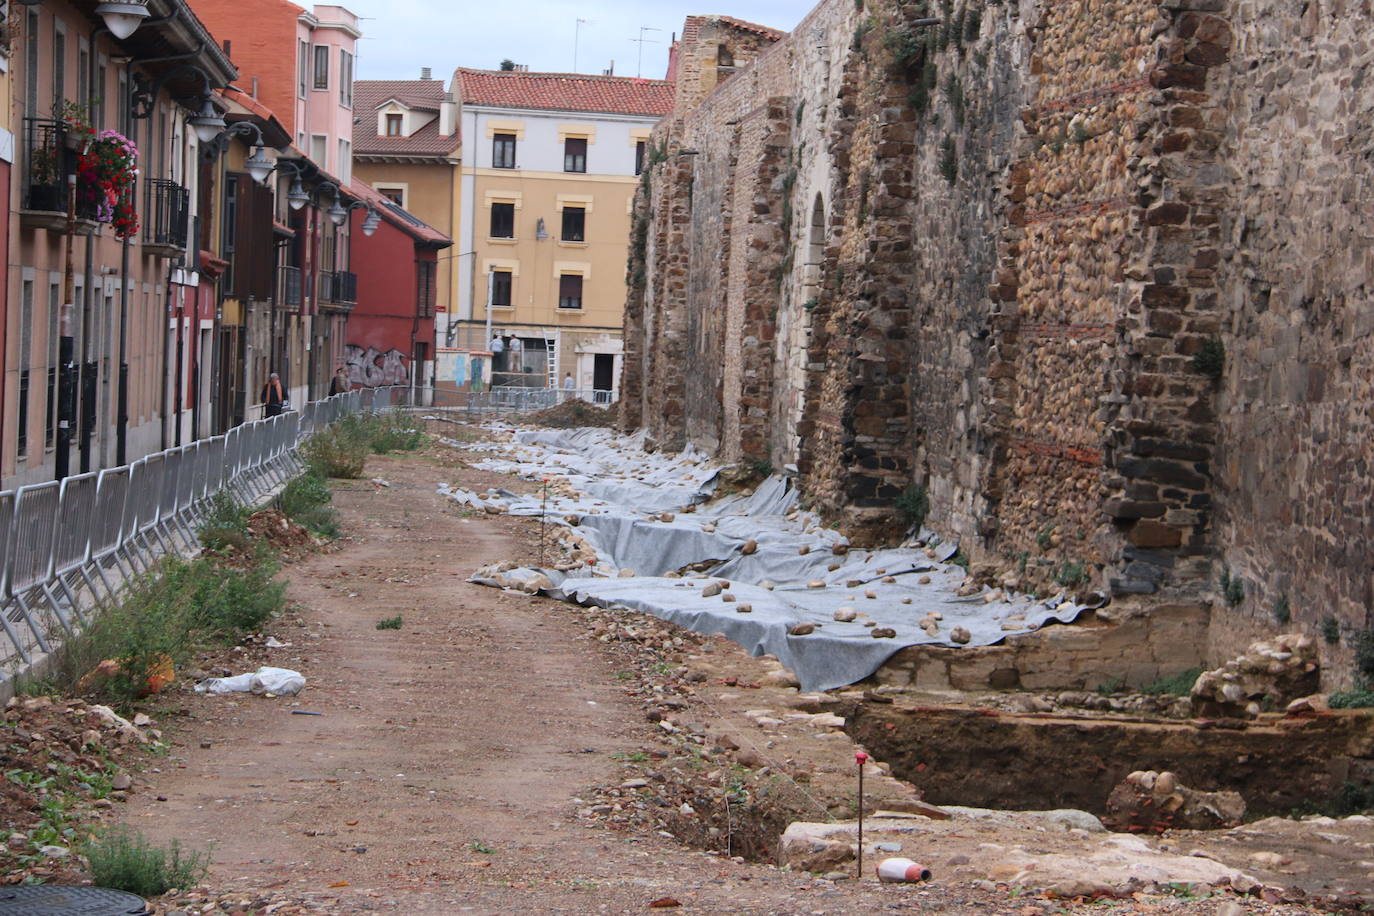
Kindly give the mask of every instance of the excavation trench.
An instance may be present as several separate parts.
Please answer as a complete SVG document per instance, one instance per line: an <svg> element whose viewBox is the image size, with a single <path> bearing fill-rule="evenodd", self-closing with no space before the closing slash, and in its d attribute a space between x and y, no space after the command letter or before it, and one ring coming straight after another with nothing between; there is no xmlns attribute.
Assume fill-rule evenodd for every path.
<svg viewBox="0 0 1374 916"><path fill-rule="evenodd" d="M1256 722L1191 720L1187 722L1042 714L1012 714L982 709L865 704L848 717L846 731L876 758L891 765L893 775L914 784L931 803L1015 810L1075 808L1102 815L1111 790L1135 770L1172 770L1189 787L1203 791L1234 790L1247 802L1247 820L1320 808L1351 788L1366 791L1374 784L1374 717L1353 710L1305 717L1266 717Z"/></svg>

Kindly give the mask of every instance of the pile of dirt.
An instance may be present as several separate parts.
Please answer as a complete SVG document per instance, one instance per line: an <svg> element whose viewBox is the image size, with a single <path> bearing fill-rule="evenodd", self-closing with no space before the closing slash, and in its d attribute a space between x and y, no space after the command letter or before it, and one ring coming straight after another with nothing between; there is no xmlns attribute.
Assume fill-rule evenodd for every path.
<svg viewBox="0 0 1374 916"><path fill-rule="evenodd" d="M536 425L554 428L568 428L591 427L614 428L617 424L617 412L609 408L600 408L579 399L574 398L552 407L525 416L524 421Z"/></svg>
<svg viewBox="0 0 1374 916"><path fill-rule="evenodd" d="M136 717L137 725L103 706L91 705L80 699L62 700L41 696L11 698L0 717L0 809L6 833L0 851L0 885L43 883L77 883L85 877L84 866L75 846L114 810L116 803L126 801L134 782L118 763L121 757L162 737L146 717Z"/></svg>
<svg viewBox="0 0 1374 916"><path fill-rule="evenodd" d="M315 546L315 540L308 530L277 509L265 509L251 515L247 521L250 536L256 541L264 541L275 550L287 556L297 556L310 550Z"/></svg>

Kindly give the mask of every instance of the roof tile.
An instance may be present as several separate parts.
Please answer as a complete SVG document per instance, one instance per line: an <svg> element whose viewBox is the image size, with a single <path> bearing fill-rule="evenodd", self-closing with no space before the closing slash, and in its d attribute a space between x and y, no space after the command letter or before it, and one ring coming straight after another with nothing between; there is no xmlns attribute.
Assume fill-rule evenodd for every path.
<svg viewBox="0 0 1374 916"><path fill-rule="evenodd" d="M638 115L661 117L672 109L673 85L667 81L636 78L559 73L536 73L524 71L496 71L461 68L457 71L458 92L463 103L501 108L531 109Z"/></svg>

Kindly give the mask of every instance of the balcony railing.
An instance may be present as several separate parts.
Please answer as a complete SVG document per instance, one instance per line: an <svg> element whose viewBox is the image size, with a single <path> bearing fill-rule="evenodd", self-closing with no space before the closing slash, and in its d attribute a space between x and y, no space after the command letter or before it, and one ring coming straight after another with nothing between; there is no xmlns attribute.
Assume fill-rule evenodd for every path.
<svg viewBox="0 0 1374 916"><path fill-rule="evenodd" d="M303 300L303 289L301 268L283 265L277 268L277 303L279 307L294 310L300 310Z"/></svg>
<svg viewBox="0 0 1374 916"><path fill-rule="evenodd" d="M68 209L68 178L76 173L77 152L69 147L67 129L61 120L26 118L24 122L23 169L21 187L21 210L34 215L45 228L61 229ZM96 219L96 205L92 197L81 193L82 187L77 187L76 217L84 222Z"/></svg>
<svg viewBox="0 0 1374 916"><path fill-rule="evenodd" d="M146 179L145 184L145 201L143 235L144 250L150 253L170 256L180 254L185 249L188 238L189 216L189 191L175 182L164 179Z"/></svg>
<svg viewBox="0 0 1374 916"><path fill-rule="evenodd" d="M319 274L319 298L321 302L330 303L351 307L357 303L357 275L348 271L326 271Z"/></svg>

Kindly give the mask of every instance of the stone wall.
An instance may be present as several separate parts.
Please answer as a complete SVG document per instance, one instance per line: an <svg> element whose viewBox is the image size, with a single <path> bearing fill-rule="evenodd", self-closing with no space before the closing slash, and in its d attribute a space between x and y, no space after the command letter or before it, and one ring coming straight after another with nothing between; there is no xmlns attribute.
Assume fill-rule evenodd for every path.
<svg viewBox="0 0 1374 916"><path fill-rule="evenodd" d="M1026 591L1095 590L1183 605L1212 601L1210 658L1292 616L1298 626L1335 635L1328 655L1348 674L1350 635L1372 625L1374 510L1370 508L1374 306L1369 299L1374 100L1362 91L1370 10L1342 5L1283 8L1274 0L1033 0L1008 3L825 0L787 37L729 20L694 17L678 50L678 109L655 130L656 159L639 200L627 327L624 421L666 448L692 442L730 461L764 462L797 473L806 500L857 539L892 537L906 524L895 510L904 492L925 492L929 526L960 541L975 573Z"/></svg>

